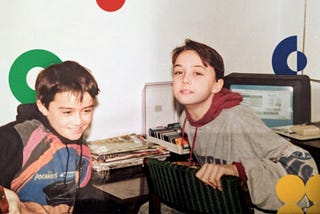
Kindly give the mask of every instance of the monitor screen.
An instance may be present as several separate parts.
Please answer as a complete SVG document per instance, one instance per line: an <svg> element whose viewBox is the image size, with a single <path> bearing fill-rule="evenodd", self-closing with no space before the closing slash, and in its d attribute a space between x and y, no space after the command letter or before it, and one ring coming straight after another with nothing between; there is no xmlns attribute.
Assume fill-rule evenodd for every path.
<svg viewBox="0 0 320 214"><path fill-rule="evenodd" d="M268 127L274 127L292 125L306 123L310 123L311 119L311 101L310 80L308 76L304 75L286 75L264 74L240 73L232 73L224 77L225 82L224 87L228 88L232 91L239 92L243 97L241 104L246 105L253 109L256 113L265 123Z"/></svg>
<svg viewBox="0 0 320 214"><path fill-rule="evenodd" d="M272 127L291 125L293 124L293 86L283 86L261 85L248 85L232 84L229 88L233 91L239 92L243 96L243 100L241 104L248 106L253 109L260 118L265 122L267 126Z"/></svg>

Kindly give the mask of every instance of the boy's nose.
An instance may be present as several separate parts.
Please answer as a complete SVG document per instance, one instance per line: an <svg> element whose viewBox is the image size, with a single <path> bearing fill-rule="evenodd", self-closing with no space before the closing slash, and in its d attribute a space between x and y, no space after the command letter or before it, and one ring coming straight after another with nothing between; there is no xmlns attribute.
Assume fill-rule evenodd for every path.
<svg viewBox="0 0 320 214"><path fill-rule="evenodd" d="M82 118L81 113L78 113L77 115L76 113L73 119L74 124L81 124L82 122Z"/></svg>
<svg viewBox="0 0 320 214"><path fill-rule="evenodd" d="M182 80L184 82L182 83L189 84L191 83L191 81L188 75L186 74L185 74Z"/></svg>

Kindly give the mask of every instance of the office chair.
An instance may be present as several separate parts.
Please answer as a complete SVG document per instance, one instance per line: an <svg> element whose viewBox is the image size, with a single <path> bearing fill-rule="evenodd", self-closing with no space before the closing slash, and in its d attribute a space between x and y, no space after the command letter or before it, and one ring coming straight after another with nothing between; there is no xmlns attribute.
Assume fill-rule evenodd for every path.
<svg viewBox="0 0 320 214"><path fill-rule="evenodd" d="M162 161L152 158L144 158L144 164L149 190L149 213L160 213L160 202L164 203L173 208L186 213L230 213L235 214L248 213L252 213L243 191L240 185L240 178L233 176L223 176L222 179L223 191L216 190L205 184L197 178L195 176L197 169L186 166L180 165L167 161Z"/></svg>

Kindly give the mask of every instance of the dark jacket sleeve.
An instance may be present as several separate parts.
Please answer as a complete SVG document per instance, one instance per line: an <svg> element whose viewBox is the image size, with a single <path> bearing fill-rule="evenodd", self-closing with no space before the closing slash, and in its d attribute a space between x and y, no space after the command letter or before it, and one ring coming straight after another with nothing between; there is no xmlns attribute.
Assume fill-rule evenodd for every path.
<svg viewBox="0 0 320 214"><path fill-rule="evenodd" d="M0 128L0 185L3 185L5 187L10 188L10 184L13 179L15 175L20 169L22 165L23 149L23 145L20 137L16 131L13 127L13 123L10 123L6 125L1 127Z"/></svg>

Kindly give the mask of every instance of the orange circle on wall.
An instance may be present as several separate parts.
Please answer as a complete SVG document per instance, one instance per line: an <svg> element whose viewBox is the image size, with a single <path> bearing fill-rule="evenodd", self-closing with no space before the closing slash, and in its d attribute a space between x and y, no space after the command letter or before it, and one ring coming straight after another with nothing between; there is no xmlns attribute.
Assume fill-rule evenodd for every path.
<svg viewBox="0 0 320 214"><path fill-rule="evenodd" d="M125 0L96 0L97 3L100 8L108 12L113 12L120 9L124 4L125 2Z"/></svg>

